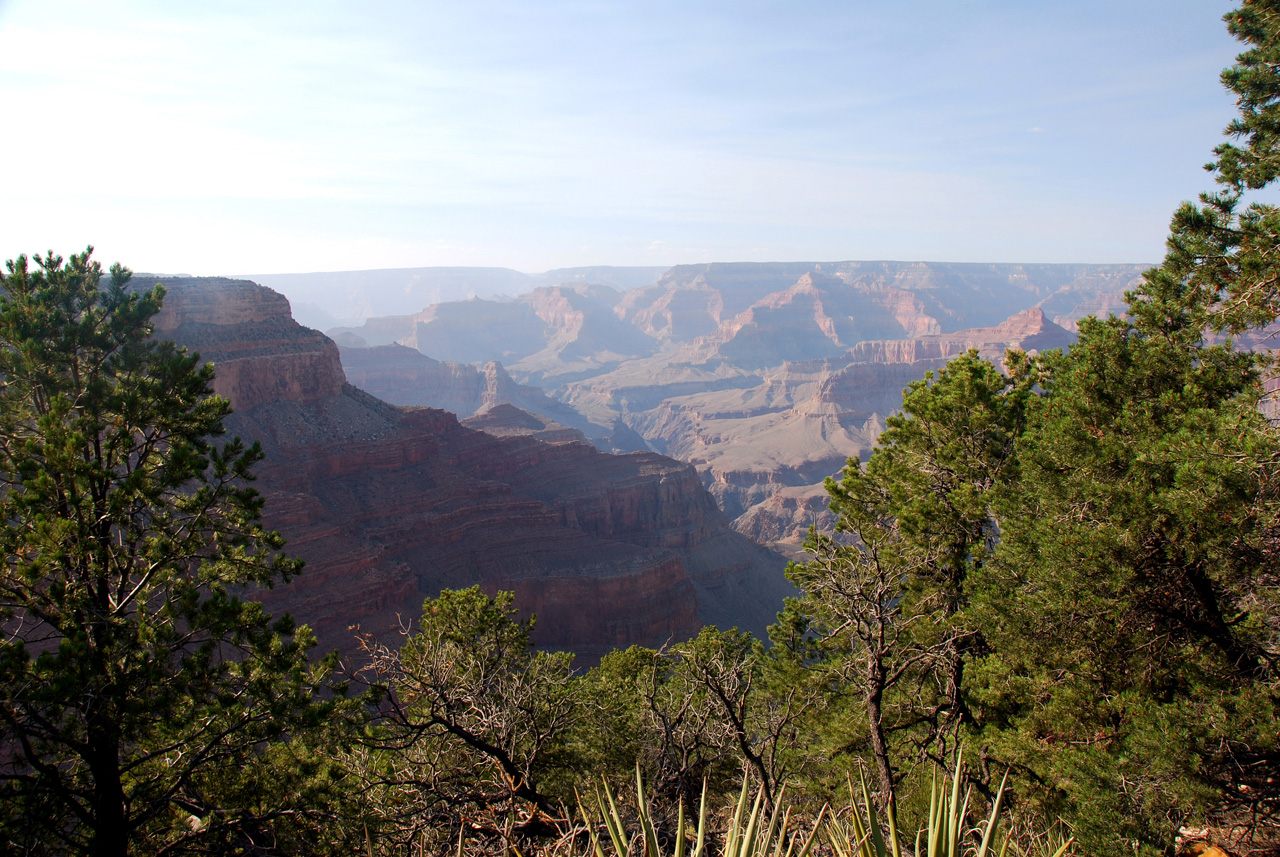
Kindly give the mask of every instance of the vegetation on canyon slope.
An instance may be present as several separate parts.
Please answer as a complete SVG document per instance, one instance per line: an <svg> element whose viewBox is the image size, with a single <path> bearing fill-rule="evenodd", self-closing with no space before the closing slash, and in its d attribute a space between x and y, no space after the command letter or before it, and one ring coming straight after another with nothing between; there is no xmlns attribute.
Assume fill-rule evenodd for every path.
<svg viewBox="0 0 1280 857"><path fill-rule="evenodd" d="M1248 49L1223 77L1241 111L1211 165L1220 189L1177 211L1165 261L1130 298L1126 317L1087 320L1069 353L1009 354L1003 371L969 354L912 388L871 459L829 484L838 531L812 534L810 561L789 568L804 596L788 603L765 642L714 628L660 651L631 647L578 674L567 655L535 651L508 595L442 592L402 646L369 639L363 664L339 684L335 660L308 661L309 632L266 616L244 593L299 571L258 523L259 501L248 485L257 450L219 437L227 407L194 357L148 337L164 292L130 293L121 267L106 286L88 254L11 262L0 299L0 462L5 559L0 585L0 835L9 853L413 853L540 847L578 853L624 848L626 813L611 798L592 801L599 778L638 784L629 804L643 850L683 853L686 809L731 798L748 776L764 817L812 827L826 805L846 807L822 838L763 840L769 847L886 854L875 818L851 813L851 778L864 764L871 781L864 800L903 830L939 819L935 771L956 769L981 804L1003 805L1018 832L1012 848L1037 849L1035 833L1062 823L1089 854L1155 853L1171 848L1181 827L1200 827L1239 850L1280 847L1280 576L1277 571L1279 436L1260 408L1268 361L1224 337L1276 320L1280 210L1246 198L1275 181L1280 159L1280 3L1252 0L1226 20ZM699 841L735 854L748 829L711 813Z"/></svg>

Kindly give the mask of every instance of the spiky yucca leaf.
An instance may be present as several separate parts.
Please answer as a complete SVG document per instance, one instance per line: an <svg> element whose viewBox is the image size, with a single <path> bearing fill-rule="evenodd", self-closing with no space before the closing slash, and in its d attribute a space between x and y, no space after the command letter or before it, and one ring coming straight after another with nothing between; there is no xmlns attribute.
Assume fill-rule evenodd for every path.
<svg viewBox="0 0 1280 857"><path fill-rule="evenodd" d="M820 834L836 857L903 857L897 820L891 811L876 811L864 776L859 777L859 793L850 779L850 808L846 821L830 813L825 805L807 836L802 837L792 829L792 814L786 804L786 788L782 787L771 809L767 809L762 788L752 801L749 777L744 774L743 784L726 830L721 857L809 857ZM930 806L925 825L917 832L915 857L1007 857L1010 845L1009 834L1000 831L1008 775L1001 782L984 825L974 826L968 821L973 790L962 785L962 753L958 756L949 787L946 775L935 770L930 791ZM617 803L606 781L596 793L596 806L613 848L613 857L631 857L632 838L628 836ZM639 831L635 838L642 843L643 857L663 857L650 808L644 797L643 781L638 768L636 780ZM708 821L707 788L705 782L698 813L696 844L690 857L704 857ZM681 801L676 824L674 857L686 857L689 827ZM596 857L607 857L594 822L579 802ZM1075 840L1069 838L1051 857L1063 857ZM982 836L979 845L966 848L966 839L971 832Z"/></svg>
<svg viewBox="0 0 1280 857"><path fill-rule="evenodd" d="M754 802L750 802L750 780L744 775L743 787L728 828L721 857L809 857L826 811L824 807L813 830L803 840L791 828L791 812L785 805L785 788L781 789L771 813L765 811L763 789L758 792ZM597 824L603 824L613 849L612 857L631 857L632 838L627 833L618 804L606 781L596 791L597 823L579 798L579 810L585 823L595 857L607 857L601 838L596 832ZM662 857L650 808L644 797L643 780L637 768L637 791L636 808L640 830L636 838L642 843L644 857ZM704 783L699 810L695 845L691 857L704 857L708 825L707 787ZM686 857L689 828L682 801L678 808L675 836L674 857Z"/></svg>
<svg viewBox="0 0 1280 857"><path fill-rule="evenodd" d="M852 781L849 781L850 809L848 822L843 822L833 816L825 826L825 837L837 857L902 857L896 819L892 812L887 811L878 815L872 802L865 778L860 771L860 787L865 818L859 812L858 802ZM886 840L883 828L887 826L890 837ZM883 816L886 825L881 825L879 815Z"/></svg>

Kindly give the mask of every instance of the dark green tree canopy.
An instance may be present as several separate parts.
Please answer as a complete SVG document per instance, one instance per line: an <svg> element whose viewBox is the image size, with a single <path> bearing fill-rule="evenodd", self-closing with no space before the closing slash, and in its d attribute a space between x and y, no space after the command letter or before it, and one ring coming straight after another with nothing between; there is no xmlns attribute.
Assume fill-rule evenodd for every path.
<svg viewBox="0 0 1280 857"><path fill-rule="evenodd" d="M245 764L254 748L319 714L313 700L316 678L304 657L311 635L285 618L272 623L257 603L241 598L243 588L289 578L301 564L280 554L281 538L258 525L261 500L249 485L258 450L236 441L217 442L229 404L211 393L212 366L201 366L196 355L152 338L151 319L161 306L165 290L129 291L129 271L116 265L107 284L87 251L64 261L55 255L16 258L0 278L0 535L0 624L0 806L0 838L33 853L123 854L140 841L157 851L248 829L212 802L206 777L228 764Z"/></svg>
<svg viewBox="0 0 1280 857"><path fill-rule="evenodd" d="M1251 193L1271 185L1280 173L1280 5L1274 0L1246 0L1241 7L1225 16L1228 30L1247 46L1234 65L1223 72L1221 81L1237 98L1238 116L1226 128L1227 141L1215 148L1216 160L1207 164L1221 190L1201 195L1200 204L1184 203L1174 215L1165 263L1153 273L1157 278L1175 281L1189 297L1188 305L1217 328L1239 331L1272 323L1280 310L1280 263L1274 250L1280 243L1280 212L1274 204L1251 198Z"/></svg>
<svg viewBox="0 0 1280 857"><path fill-rule="evenodd" d="M1239 97L1240 114L1210 165L1222 190L1180 207L1173 219L1165 260L1129 296L1125 318L1086 319L1070 352L1040 358L1036 370L1040 386L1017 449L1018 475L999 492L1000 545L973 584L992 651L971 670L971 697L991 753L1025 772L1028 796L1094 838L1118 835L1156 850L1171 841L1180 823L1216 824L1273 835L1280 823L1280 793L1271 774L1280 766L1280 581L1277 549L1279 435L1260 410L1269 357L1236 346L1220 334L1274 323L1279 306L1277 209L1247 197L1277 177L1276 121L1280 113L1280 10L1272 0L1251 0L1225 20L1247 49L1222 80Z"/></svg>

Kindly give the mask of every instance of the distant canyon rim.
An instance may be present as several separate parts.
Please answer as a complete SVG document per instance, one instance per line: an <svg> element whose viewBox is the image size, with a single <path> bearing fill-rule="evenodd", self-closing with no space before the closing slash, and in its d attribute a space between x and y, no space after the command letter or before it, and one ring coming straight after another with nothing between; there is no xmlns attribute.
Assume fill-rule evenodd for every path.
<svg viewBox="0 0 1280 857"><path fill-rule="evenodd" d="M321 331L297 323L286 296L246 279L137 276L137 286L163 281L169 290L156 333L190 347L216 365L216 390L232 400L231 433L260 442L268 456L258 470L268 526L281 531L309 569L297 580L264 594L269 610L288 610L317 631L322 647L354 652L362 634L393 642L416 621L423 599L459 586L512 590L521 613L538 615L537 645L575 651L587 665L609 650L633 644L656 646L688 637L708 623L762 634L794 589L783 574L811 525L832 526L823 480L870 452L907 386L970 348L997 362L1008 348L1039 350L1070 346L1079 318L1123 309L1125 291L1141 283L1143 265L996 265L877 262L706 264L657 269L572 269L534 277L500 269L437 269L295 276L293 301L336 316L344 306L395 306L429 293L451 298ZM498 295L514 286L533 286L512 298Z"/></svg>
<svg viewBox="0 0 1280 857"><path fill-rule="evenodd" d="M810 525L831 526L823 480L837 474L849 459L866 459L907 386L970 348L998 363L1008 348L1035 351L1070 346L1080 318L1124 310L1124 293L1140 284L1146 264L1006 264L849 261L680 265L666 270L600 267L524 275L502 269L420 269L323 275L308 293L303 274L288 283L305 303L327 300L332 318L355 307L386 306L388 277L403 279L400 306L414 294L442 295L464 287L467 299L441 299L412 312L391 313L329 328L350 383L394 405L441 407L491 433L515 433L532 415L544 431L572 432L605 452L652 451L692 465L735 531L795 559ZM512 298L493 295L522 283L532 288Z"/></svg>

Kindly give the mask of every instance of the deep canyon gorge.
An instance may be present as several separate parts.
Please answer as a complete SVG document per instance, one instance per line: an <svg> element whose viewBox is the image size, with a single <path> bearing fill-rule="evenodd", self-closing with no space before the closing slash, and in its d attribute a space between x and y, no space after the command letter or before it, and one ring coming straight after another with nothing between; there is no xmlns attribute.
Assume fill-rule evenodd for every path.
<svg viewBox="0 0 1280 857"><path fill-rule="evenodd" d="M443 301L406 316L378 316L324 333L297 324L284 295L244 279L138 277L139 284L163 281L169 291L156 333L197 351L217 368L216 389L233 403L229 432L261 443L267 457L258 470L268 523L309 566L298 580L265 594L270 610L288 610L317 630L323 646L351 650L358 633L389 641L411 626L424 598L471 584L514 591L519 609L538 616L537 643L591 657L634 643L655 646L689 636L705 623L762 633L792 589L782 573L811 524L830 525L822 483L852 458L866 458L907 385L970 348L997 362L1008 347L1039 350L1068 346L1080 316L1115 309L1140 276L1142 266L948 265L919 263L735 264L673 267L646 285L618 288L648 272L565 271L563 284L542 285L518 297Z"/></svg>

